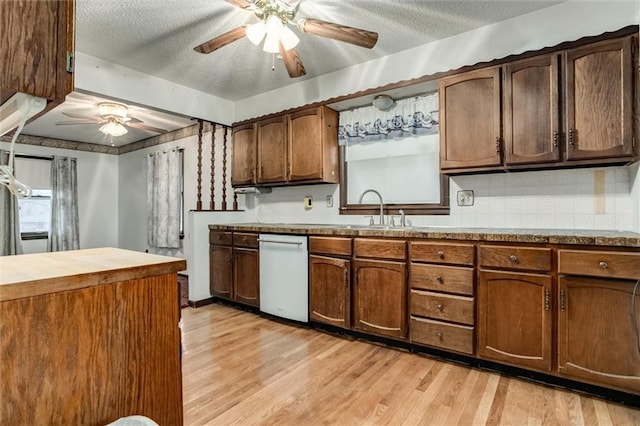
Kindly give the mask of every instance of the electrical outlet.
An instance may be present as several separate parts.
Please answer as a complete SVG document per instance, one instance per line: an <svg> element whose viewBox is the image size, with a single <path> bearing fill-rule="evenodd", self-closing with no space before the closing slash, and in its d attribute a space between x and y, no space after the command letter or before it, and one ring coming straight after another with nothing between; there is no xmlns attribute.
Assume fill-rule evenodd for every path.
<svg viewBox="0 0 640 426"><path fill-rule="evenodd" d="M461 190L457 192L457 205L460 206L473 206L474 202L474 194L473 190Z"/></svg>
<svg viewBox="0 0 640 426"><path fill-rule="evenodd" d="M304 205L305 209L311 209L313 206L312 196L305 196L304 199Z"/></svg>
<svg viewBox="0 0 640 426"><path fill-rule="evenodd" d="M327 195L326 198L326 207L331 208L333 207L333 195Z"/></svg>

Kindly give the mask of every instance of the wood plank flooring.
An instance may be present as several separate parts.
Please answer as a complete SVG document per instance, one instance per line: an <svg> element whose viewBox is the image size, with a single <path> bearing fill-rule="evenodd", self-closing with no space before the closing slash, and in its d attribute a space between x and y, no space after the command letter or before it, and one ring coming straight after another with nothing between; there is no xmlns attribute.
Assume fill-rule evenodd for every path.
<svg viewBox="0 0 640 426"><path fill-rule="evenodd" d="M269 425L415 425L640 425L640 410L566 391L465 367L431 358L276 322L230 307L215 304L195 309L182 309L183 336L184 425L264 424Z"/></svg>

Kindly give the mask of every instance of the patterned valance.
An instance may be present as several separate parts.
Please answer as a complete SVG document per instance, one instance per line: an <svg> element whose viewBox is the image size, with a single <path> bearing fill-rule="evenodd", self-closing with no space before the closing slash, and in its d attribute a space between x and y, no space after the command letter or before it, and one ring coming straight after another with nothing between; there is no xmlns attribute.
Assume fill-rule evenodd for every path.
<svg viewBox="0 0 640 426"><path fill-rule="evenodd" d="M388 139L397 139L426 134L437 134L439 126L438 93L399 100L390 110L383 111L371 106L363 107L340 112L340 121L338 133L340 145L352 144L369 141L376 141Z"/></svg>

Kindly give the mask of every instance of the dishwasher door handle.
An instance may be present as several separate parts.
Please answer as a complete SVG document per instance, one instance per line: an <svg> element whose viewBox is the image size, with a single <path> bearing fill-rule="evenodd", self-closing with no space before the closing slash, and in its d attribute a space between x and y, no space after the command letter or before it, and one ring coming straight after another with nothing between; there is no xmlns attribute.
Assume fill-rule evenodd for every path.
<svg viewBox="0 0 640 426"><path fill-rule="evenodd" d="M259 239L257 240L258 242L269 243L279 244L294 245L300 246L304 243L300 242L282 241L271 240L265 239Z"/></svg>

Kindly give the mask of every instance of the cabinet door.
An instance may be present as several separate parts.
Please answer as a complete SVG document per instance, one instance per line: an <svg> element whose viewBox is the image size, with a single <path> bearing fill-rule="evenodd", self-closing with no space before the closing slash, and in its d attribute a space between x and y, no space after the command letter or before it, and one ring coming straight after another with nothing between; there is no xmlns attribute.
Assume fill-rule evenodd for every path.
<svg viewBox="0 0 640 426"><path fill-rule="evenodd" d="M516 164L551 162L560 160L559 142L560 138L559 107L559 82L558 78L559 54L553 54L515 62L505 65L504 70L504 100L503 104L505 157L506 163L511 165Z"/></svg>
<svg viewBox="0 0 640 426"><path fill-rule="evenodd" d="M233 266L232 247L230 246L220 246L212 245L210 248L210 292L213 296L217 296L230 299L233 297L232 288L233 271L232 264Z"/></svg>
<svg viewBox="0 0 640 426"><path fill-rule="evenodd" d="M260 121L258 124L258 183L267 183L286 182L288 158L287 160L287 151L286 116L283 115Z"/></svg>
<svg viewBox="0 0 640 426"><path fill-rule="evenodd" d="M353 326L357 329L370 333L399 338L405 338L406 334L407 313L406 266L404 262L354 260L353 302L354 306L354 315Z"/></svg>
<svg viewBox="0 0 640 426"><path fill-rule="evenodd" d="M233 186L251 185L256 183L255 175L256 161L256 136L255 123L251 123L234 129L232 139L233 143L232 150L232 171L231 182Z"/></svg>
<svg viewBox="0 0 640 426"><path fill-rule="evenodd" d="M499 361L518 366L551 372L552 352L552 319L551 302L552 278L547 275L499 272L481 270L477 297L478 321L477 325L478 339L478 355L482 358Z"/></svg>
<svg viewBox="0 0 640 426"><path fill-rule="evenodd" d="M0 100L5 100L7 92L21 92L49 99L64 100L65 96L73 90L73 74L66 71L66 62L67 52L73 53L74 20L75 2L71 0L59 0L55 1L0 1L0 26L2 33L0 40Z"/></svg>
<svg viewBox="0 0 640 426"><path fill-rule="evenodd" d="M239 302L254 306L259 306L259 263L258 250L252 249L234 248L234 299Z"/></svg>
<svg viewBox="0 0 640 426"><path fill-rule="evenodd" d="M313 320L344 328L350 328L350 261L348 260L311 255L309 259L310 315Z"/></svg>
<svg viewBox="0 0 640 426"><path fill-rule="evenodd" d="M439 86L440 102L440 165L443 170L449 169L497 166L501 165L501 129L500 86L500 67L491 67L486 69L465 73L442 79Z"/></svg>
<svg viewBox="0 0 640 426"><path fill-rule="evenodd" d="M321 108L315 108L307 110L301 111L294 113L289 116L289 166L288 181L306 181L321 180L323 173L323 148L322 131L323 133Z"/></svg>
<svg viewBox="0 0 640 426"><path fill-rule="evenodd" d="M628 281L560 276L559 281L558 350L558 368L561 375L602 385L636 393L640 392L640 353L637 347L637 337L633 325L631 311L632 292L635 281ZM635 307L636 315L640 316L640 296L636 296Z"/></svg>
<svg viewBox="0 0 640 426"><path fill-rule="evenodd" d="M631 44L635 39L627 37L594 44L566 51L566 121L567 159L574 160L594 158L606 158L633 155L632 141L633 99L632 75L633 71Z"/></svg>

